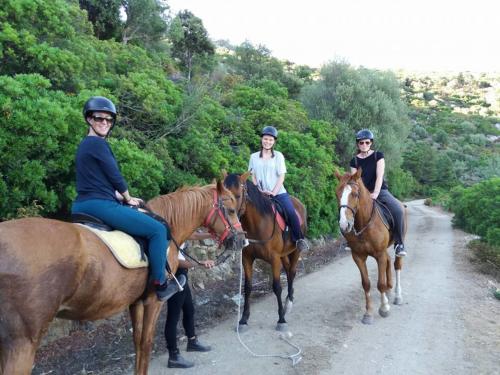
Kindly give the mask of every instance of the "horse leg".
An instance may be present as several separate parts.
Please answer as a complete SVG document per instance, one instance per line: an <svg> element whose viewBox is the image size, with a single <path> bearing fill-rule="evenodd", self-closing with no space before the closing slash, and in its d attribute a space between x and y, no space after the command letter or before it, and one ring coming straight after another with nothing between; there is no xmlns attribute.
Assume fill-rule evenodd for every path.
<svg viewBox="0 0 500 375"><path fill-rule="evenodd" d="M144 310L144 306L142 301L139 301L129 306L129 311L131 319L133 331L133 338L135 351L136 355L135 364L135 372L138 373L139 369L139 365L141 352L140 347L143 328Z"/></svg>
<svg viewBox="0 0 500 375"><path fill-rule="evenodd" d="M368 276L368 272L366 264L367 255L359 255L352 251L352 256L354 261L358 267L361 275L362 284L365 294L366 310L361 323L368 324L373 324L373 310L370 293L370 281Z"/></svg>
<svg viewBox="0 0 500 375"><path fill-rule="evenodd" d="M250 297L252 290L253 265L255 258L249 255L247 255L244 251L242 261L244 272L245 277L244 294L244 309L241 318L239 322L239 331L247 327L249 317L250 313Z"/></svg>
<svg viewBox="0 0 500 375"><path fill-rule="evenodd" d="M381 299L381 303L379 308L379 312L380 316L385 317L389 316L390 309L390 305L387 296L387 292L388 288L387 283L387 273L388 257L385 251L377 258L378 272L378 280L377 287L380 293Z"/></svg>
<svg viewBox="0 0 500 375"><path fill-rule="evenodd" d="M147 297L147 299L144 303L144 308L139 351L137 353L136 375L148 375L148 369L156 324L161 310L162 304L157 299L156 295L153 293Z"/></svg>
<svg viewBox="0 0 500 375"><path fill-rule="evenodd" d="M31 374L32 369L34 362L35 353L38 345L38 339L34 342L28 338L22 337L17 337L13 338L9 337L4 339L0 339L0 375L8 375L12 374L19 375L27 375Z"/></svg>
<svg viewBox="0 0 500 375"><path fill-rule="evenodd" d="M386 257L387 261L386 270L386 274L387 290L392 290L393 286L392 273L391 262L391 258L388 256Z"/></svg>
<svg viewBox="0 0 500 375"><path fill-rule="evenodd" d="M282 294L282 290L280 278L281 266L282 266L281 262L281 258L273 257L271 261L272 274L273 276L272 287L278 302L278 311L279 319L277 323L276 330L281 331L287 330L286 329L285 310L283 306L281 295Z"/></svg>
<svg viewBox="0 0 500 375"><path fill-rule="evenodd" d="M285 307L285 315L291 312L293 306L294 296L294 290L293 286L296 273L298 260L300 256L300 252L296 250L287 257L282 259L287 259L287 261L282 263L287 273L288 294L286 298Z"/></svg>
<svg viewBox="0 0 500 375"><path fill-rule="evenodd" d="M400 305L403 303L402 294L401 281L400 279L402 266L403 262L402 257L396 257L395 261L394 262L395 273L396 275L395 280L395 296L393 304Z"/></svg>

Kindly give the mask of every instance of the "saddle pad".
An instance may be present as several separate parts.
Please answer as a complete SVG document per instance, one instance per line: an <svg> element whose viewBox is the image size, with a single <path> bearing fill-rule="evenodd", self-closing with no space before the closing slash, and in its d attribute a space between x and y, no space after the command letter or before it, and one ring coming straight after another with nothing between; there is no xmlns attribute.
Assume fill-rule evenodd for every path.
<svg viewBox="0 0 500 375"><path fill-rule="evenodd" d="M276 209L274 205L272 206L275 213L276 220L280 229L283 231L285 231L286 227L286 225L285 221L283 217ZM299 219L300 226L302 226L303 222L303 221L298 211L295 208L295 211Z"/></svg>
<svg viewBox="0 0 500 375"><path fill-rule="evenodd" d="M83 226L97 235L106 245L121 265L126 268L139 268L148 266L147 257L146 260L141 260L141 251L140 246L134 239L134 238L127 234L118 230L108 231L99 230L82 224L77 224Z"/></svg>
<svg viewBox="0 0 500 375"><path fill-rule="evenodd" d="M385 225L388 230L392 230L392 226L393 226L392 222L393 220L392 216L386 207L382 205L376 201L375 204L376 209L384 225Z"/></svg>

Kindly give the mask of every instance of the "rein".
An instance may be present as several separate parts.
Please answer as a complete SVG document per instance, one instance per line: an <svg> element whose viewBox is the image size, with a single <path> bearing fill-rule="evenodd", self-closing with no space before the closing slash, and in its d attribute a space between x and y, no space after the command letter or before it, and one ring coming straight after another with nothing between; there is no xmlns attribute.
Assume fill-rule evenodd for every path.
<svg viewBox="0 0 500 375"><path fill-rule="evenodd" d="M259 244L264 244L271 240L274 236L276 231L276 219L273 215L273 230L269 238L264 240L260 240L247 238L248 243ZM243 206L243 202L245 205L245 209L246 211L247 199L251 201L248 195L246 184L242 184L243 192L242 202L238 211L238 219L239 217L240 219L242 210L241 209Z"/></svg>

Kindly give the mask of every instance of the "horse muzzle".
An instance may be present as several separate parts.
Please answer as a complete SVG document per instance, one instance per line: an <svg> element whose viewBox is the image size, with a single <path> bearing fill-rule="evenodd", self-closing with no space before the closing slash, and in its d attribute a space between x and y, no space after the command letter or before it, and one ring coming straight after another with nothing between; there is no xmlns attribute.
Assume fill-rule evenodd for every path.
<svg viewBox="0 0 500 375"><path fill-rule="evenodd" d="M349 220L341 221L343 220L339 221L339 225L341 233L344 234L350 233L354 228L354 221Z"/></svg>
<svg viewBox="0 0 500 375"><path fill-rule="evenodd" d="M223 243L225 248L231 250L235 251L239 251L243 249L244 247L248 246L249 243L245 236L245 232L238 232L234 234L232 234L225 239Z"/></svg>

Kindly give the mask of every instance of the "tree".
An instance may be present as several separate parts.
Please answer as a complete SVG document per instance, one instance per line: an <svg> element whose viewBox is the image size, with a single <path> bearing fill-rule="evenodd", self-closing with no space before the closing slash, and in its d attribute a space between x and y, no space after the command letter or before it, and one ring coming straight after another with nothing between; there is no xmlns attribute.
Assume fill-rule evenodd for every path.
<svg viewBox="0 0 500 375"><path fill-rule="evenodd" d="M117 38L121 38L122 22L120 19L120 9L122 5L122 0L79 0L80 8L86 10L88 14L88 20L93 24L94 30L94 35L99 39L104 40Z"/></svg>
<svg viewBox="0 0 500 375"><path fill-rule="evenodd" d="M401 165L403 143L409 135L410 127L406 105L401 101L399 84L393 73L376 71L362 68L355 69L345 62L334 62L322 67L320 74L320 79L305 87L300 96L301 101L307 109L311 118L328 121L338 134L338 139L336 143L336 151L339 156L340 165L347 166L355 151L355 145L354 138L357 131L364 128L370 128L375 134L375 148L384 152L389 170Z"/></svg>
<svg viewBox="0 0 500 375"><path fill-rule="evenodd" d="M126 18L122 36L122 40L124 44L131 42L145 47L149 47L164 38L168 27L167 21L168 17L167 12L169 8L167 4L161 0L122 0L122 5Z"/></svg>
<svg viewBox="0 0 500 375"><path fill-rule="evenodd" d="M309 75L307 69L303 66L295 69L289 61L282 62L271 55L271 51L263 45L254 46L250 42L246 41L234 49L234 53L225 57L224 61L231 69L233 73L241 75L248 80L258 80L267 79L277 81L287 88L288 92L291 97L297 97L305 81L309 80Z"/></svg>
<svg viewBox="0 0 500 375"><path fill-rule="evenodd" d="M210 62L215 53L214 46L210 40L207 32L203 25L202 20L187 10L178 13L171 23L168 34L172 47L172 56L180 61L182 66L182 70L186 72L188 81L190 81L195 64L202 65Z"/></svg>

